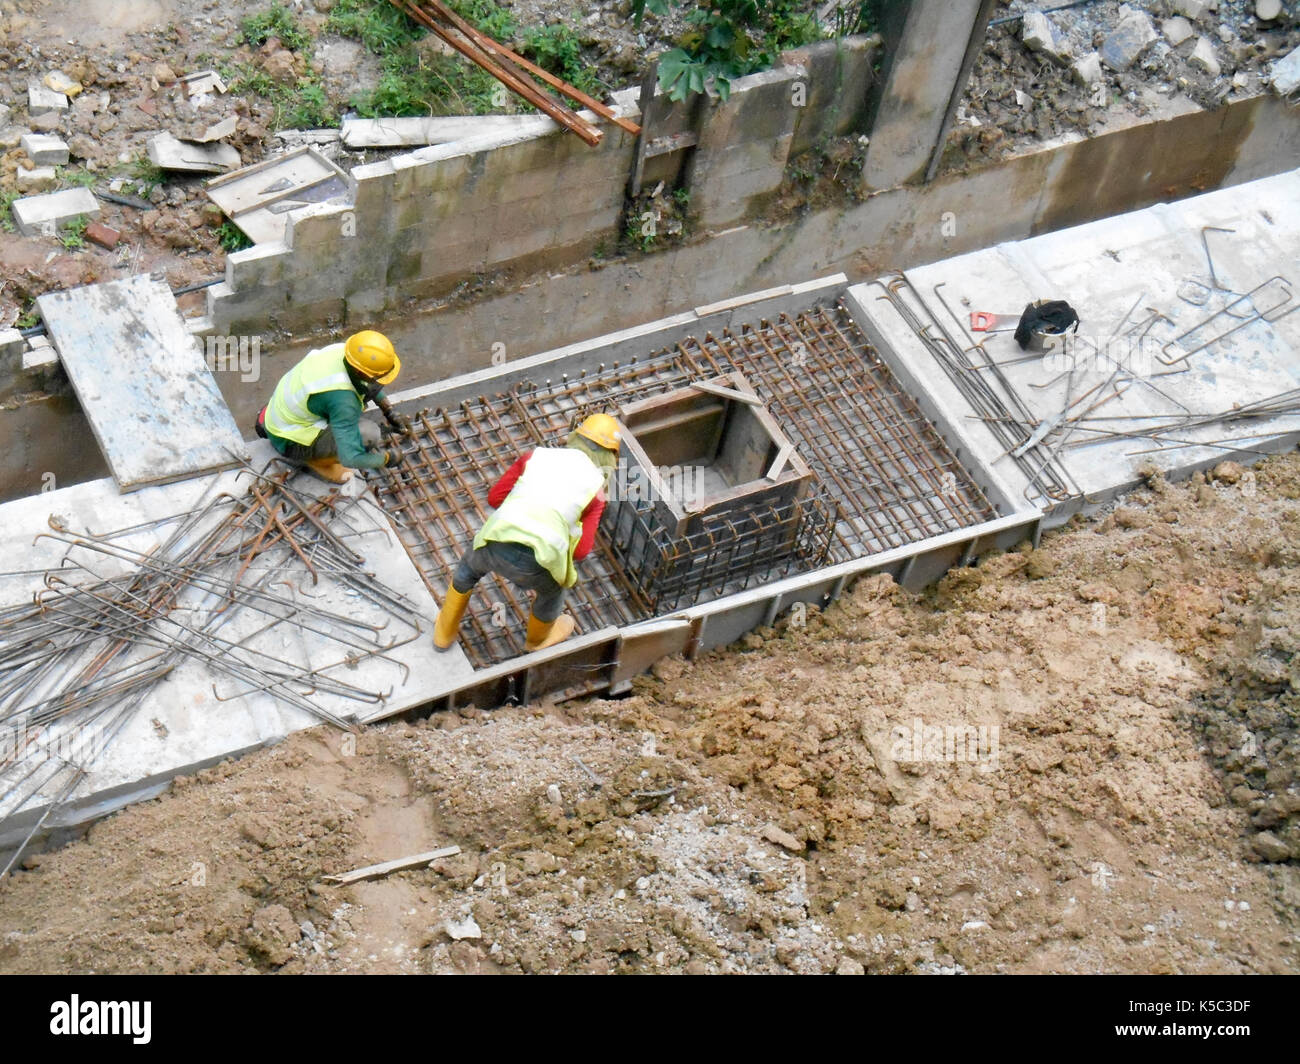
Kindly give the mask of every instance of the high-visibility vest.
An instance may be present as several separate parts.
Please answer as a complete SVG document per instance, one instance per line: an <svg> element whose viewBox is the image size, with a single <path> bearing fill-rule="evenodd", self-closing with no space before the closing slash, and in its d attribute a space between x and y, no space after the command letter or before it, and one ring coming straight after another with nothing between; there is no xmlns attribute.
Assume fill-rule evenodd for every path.
<svg viewBox="0 0 1300 1064"><path fill-rule="evenodd" d="M584 452L571 448L538 448L532 452L521 475L502 504L489 518L474 540L476 550L489 542L519 543L531 548L538 563L564 588L572 587L578 580L573 556L582 535L581 514L604 485L604 475Z"/></svg>
<svg viewBox="0 0 1300 1064"><path fill-rule="evenodd" d="M348 374L344 360L345 344L338 343L311 351L279 381L266 408L265 427L269 433L304 446L310 446L328 425L327 419L318 417L308 409L307 403L313 395L336 390L346 390L360 397Z"/></svg>

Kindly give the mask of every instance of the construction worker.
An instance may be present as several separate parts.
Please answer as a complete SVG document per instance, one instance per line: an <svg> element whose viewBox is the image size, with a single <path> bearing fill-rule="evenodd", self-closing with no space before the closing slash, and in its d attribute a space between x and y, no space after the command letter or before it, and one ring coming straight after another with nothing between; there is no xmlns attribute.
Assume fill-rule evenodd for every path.
<svg viewBox="0 0 1300 1064"><path fill-rule="evenodd" d="M396 378L402 367L390 340L379 332L364 329L343 341L312 351L280 379L268 403L257 416L257 432L288 460L304 465L327 482L344 483L351 477L350 469L376 469L396 460L396 455L382 447L379 426L360 417L368 401L387 403L382 388Z"/></svg>
<svg viewBox="0 0 1300 1064"><path fill-rule="evenodd" d="M531 652L557 644L572 635L575 621L563 611L566 590L577 583L576 563L590 553L606 502L605 486L618 458L621 435L619 423L608 414L593 414L569 435L564 448L538 448L521 455L489 491L488 504L494 509L456 569L435 625L434 646L445 651L454 644L472 589L485 574L495 571L522 589L536 591L527 624L526 651Z"/></svg>

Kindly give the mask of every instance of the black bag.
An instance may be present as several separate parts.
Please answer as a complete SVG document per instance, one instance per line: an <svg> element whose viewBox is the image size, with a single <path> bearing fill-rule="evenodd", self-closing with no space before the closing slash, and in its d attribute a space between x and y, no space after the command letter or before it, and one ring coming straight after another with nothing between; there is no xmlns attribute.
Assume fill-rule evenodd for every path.
<svg viewBox="0 0 1300 1064"><path fill-rule="evenodd" d="M1073 308L1065 301L1055 300L1028 304L1023 312L1014 335L1016 341L1022 350L1027 349L1033 332L1041 332L1051 334L1062 334L1073 326L1077 327L1080 320Z"/></svg>

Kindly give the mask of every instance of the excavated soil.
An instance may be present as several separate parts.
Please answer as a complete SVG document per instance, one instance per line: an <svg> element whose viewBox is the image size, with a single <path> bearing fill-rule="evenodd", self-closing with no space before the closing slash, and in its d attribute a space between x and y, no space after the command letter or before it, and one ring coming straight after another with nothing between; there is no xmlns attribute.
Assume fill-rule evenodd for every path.
<svg viewBox="0 0 1300 1064"><path fill-rule="evenodd" d="M882 577L866 580L824 613L796 614L694 664L666 659L625 698L464 713L374 728L355 739L319 729L176 783L169 793L98 823L83 840L30 860L0 888L0 972L1079 972L1298 972L1300 799L1297 795L1296 647L1300 632L1300 454L1171 486L1158 479L1118 508L1047 537L1040 548L987 556L917 599ZM321 876L454 843L461 855L348 888L328 885Z"/></svg>

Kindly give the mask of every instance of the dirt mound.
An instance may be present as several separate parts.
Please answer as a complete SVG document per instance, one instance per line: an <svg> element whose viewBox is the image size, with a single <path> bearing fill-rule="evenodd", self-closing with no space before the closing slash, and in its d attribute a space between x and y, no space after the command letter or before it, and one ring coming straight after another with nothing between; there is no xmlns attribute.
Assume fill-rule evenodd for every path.
<svg viewBox="0 0 1300 1064"><path fill-rule="evenodd" d="M864 581L826 612L799 611L694 664L664 660L624 699L463 712L372 729L355 742L320 730L208 772L97 825L86 839L37 858L0 887L0 971L567 972L1291 972L1298 971L1294 655L1300 624L1295 530L1300 518L1300 455L1171 486L1157 478L1118 508L1014 552L986 556L917 599L880 577ZM347 889L324 884L322 875L455 843L461 854Z"/></svg>

